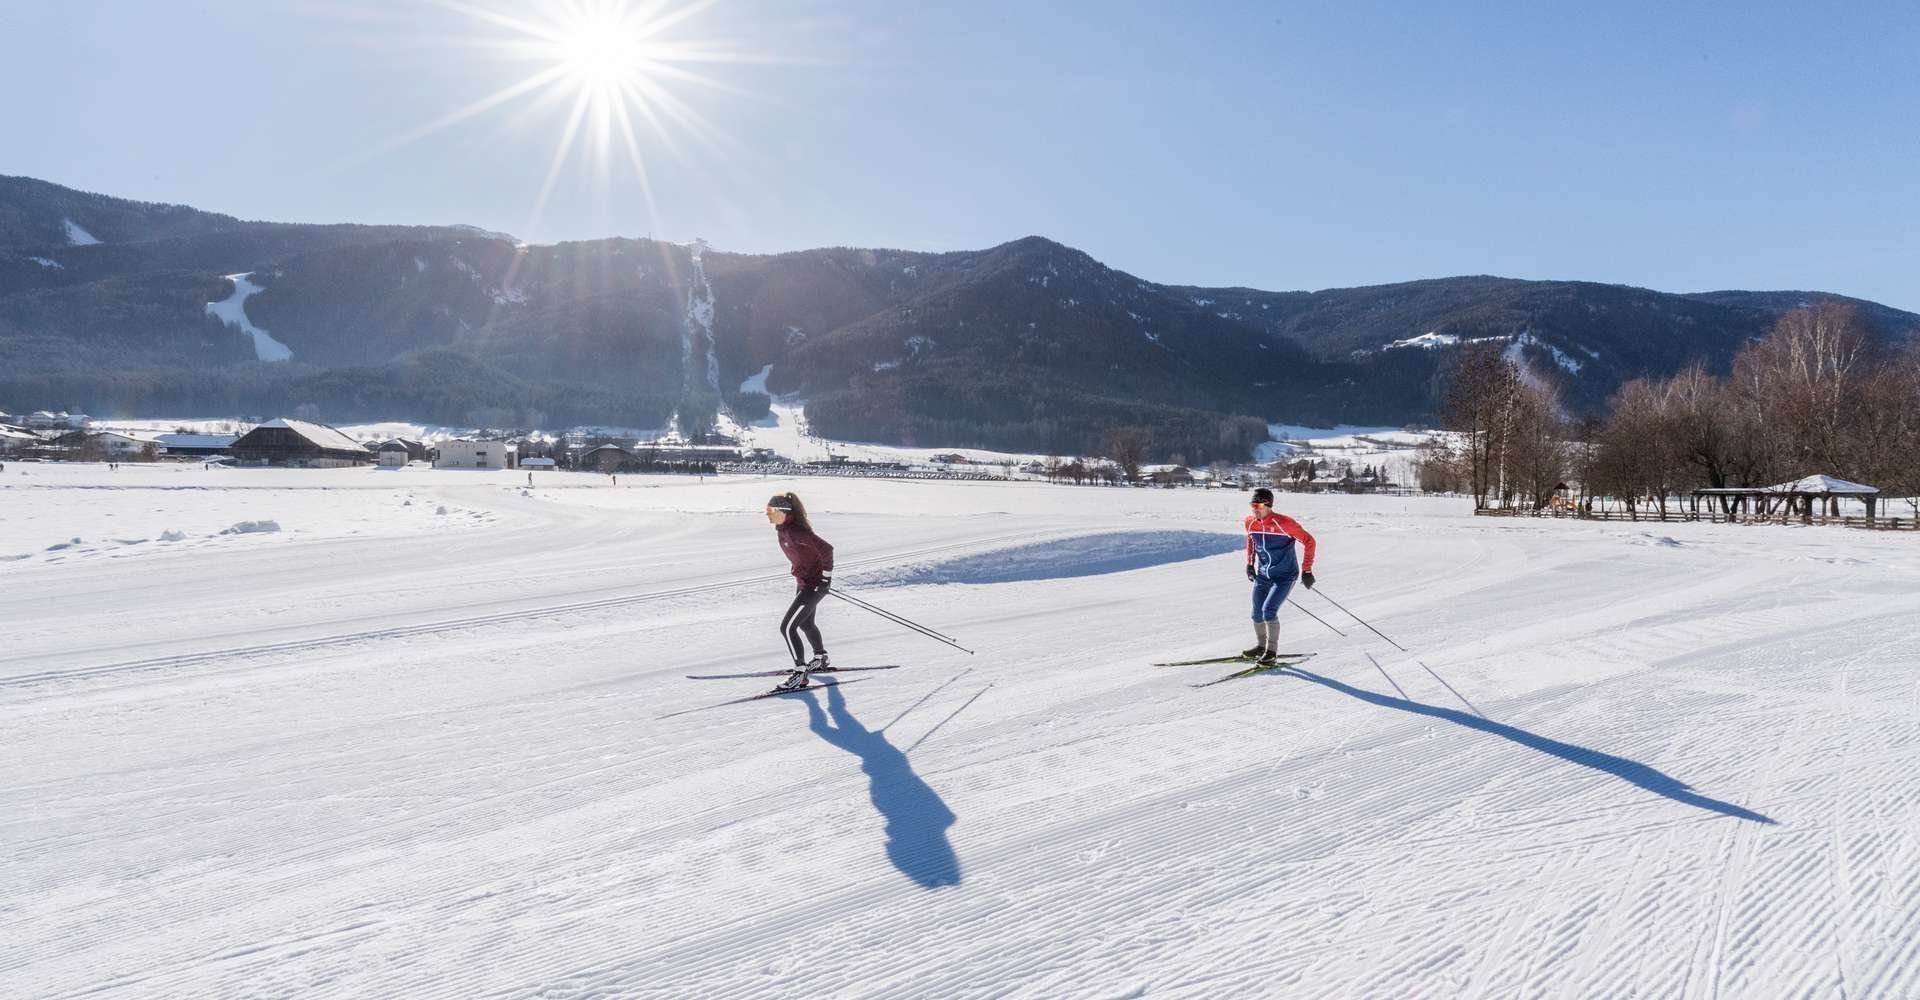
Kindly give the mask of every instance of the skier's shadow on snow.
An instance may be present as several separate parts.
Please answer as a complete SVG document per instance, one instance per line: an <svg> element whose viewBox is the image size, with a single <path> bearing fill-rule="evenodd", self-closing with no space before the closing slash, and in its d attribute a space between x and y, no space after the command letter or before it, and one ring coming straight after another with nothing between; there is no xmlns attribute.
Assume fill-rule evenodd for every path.
<svg viewBox="0 0 1920 1000"><path fill-rule="evenodd" d="M895 867L925 889L960 884L961 866L946 831L957 819L938 794L916 774L904 753L889 742L883 733L869 730L849 713L837 684L826 687L827 704L824 710L810 691L804 697L811 730L833 746L858 757L869 780L870 799L885 820L887 837L886 854Z"/></svg>
<svg viewBox="0 0 1920 1000"><path fill-rule="evenodd" d="M1771 825L1777 824L1772 818L1745 808L1696 793L1687 784L1650 766L1618 756L1552 739L1472 714L1363 690L1295 667L1285 672L1369 703L1442 720L1497 736L1573 763L1609 773L1649 791L1689 805L1733 817Z"/></svg>

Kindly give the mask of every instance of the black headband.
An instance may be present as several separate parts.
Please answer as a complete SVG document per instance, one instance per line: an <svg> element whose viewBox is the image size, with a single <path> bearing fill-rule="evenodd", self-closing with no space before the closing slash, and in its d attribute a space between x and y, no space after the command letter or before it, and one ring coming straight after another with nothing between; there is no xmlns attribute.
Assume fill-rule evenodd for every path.
<svg viewBox="0 0 1920 1000"><path fill-rule="evenodd" d="M785 495L776 495L768 501L767 506L776 510L791 513L795 508L794 502Z"/></svg>

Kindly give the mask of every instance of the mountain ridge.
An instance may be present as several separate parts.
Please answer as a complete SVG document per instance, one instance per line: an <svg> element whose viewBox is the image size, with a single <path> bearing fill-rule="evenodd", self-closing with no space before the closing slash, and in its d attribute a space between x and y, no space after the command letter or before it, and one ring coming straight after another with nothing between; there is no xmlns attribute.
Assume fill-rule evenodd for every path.
<svg viewBox="0 0 1920 1000"><path fill-rule="evenodd" d="M332 419L405 418L455 422L483 414L509 425L554 422L702 425L723 408L746 405L733 386L770 364L769 390L806 397L810 421L832 435L890 442L1068 452L1096 451L1113 428L1136 423L1154 430L1156 455L1196 461L1245 456L1267 422L1396 424L1433 419L1446 358L1464 342L1494 339L1563 388L1570 409L1593 411L1627 378L1666 374L1695 359L1718 369L1789 307L1816 299L1853 301L1883 339L1900 342L1920 331L1920 315L1828 293L1795 291L1668 293L1626 285L1472 275L1309 292L1159 284L1110 267L1082 251L1035 234L980 250L939 252L843 247L744 255L691 244L619 237L533 246L470 227L281 224L89 194L30 179L0 178L0 394L4 403L108 410L153 406L158 392L178 406L197 372L207 398L258 413L311 405ZM206 306L234 294L226 275L245 273L257 288L238 308L292 352L291 362L266 363ZM69 221L101 241L90 246L46 242ZM407 403L441 374L453 381Z"/></svg>

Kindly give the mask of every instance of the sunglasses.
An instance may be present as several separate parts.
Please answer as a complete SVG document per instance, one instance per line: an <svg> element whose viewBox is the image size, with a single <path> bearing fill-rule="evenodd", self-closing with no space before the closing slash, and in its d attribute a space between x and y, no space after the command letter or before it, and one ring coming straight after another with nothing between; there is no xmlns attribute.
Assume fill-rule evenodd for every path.
<svg viewBox="0 0 1920 1000"><path fill-rule="evenodd" d="M1256 501L1250 501L1250 506L1271 506L1270 502L1254 500Z"/></svg>

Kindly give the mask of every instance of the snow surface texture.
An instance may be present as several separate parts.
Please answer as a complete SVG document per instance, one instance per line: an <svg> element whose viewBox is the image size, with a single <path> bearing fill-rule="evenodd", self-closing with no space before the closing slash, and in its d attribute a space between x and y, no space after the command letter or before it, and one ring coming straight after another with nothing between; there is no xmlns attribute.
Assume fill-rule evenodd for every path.
<svg viewBox="0 0 1920 1000"><path fill-rule="evenodd" d="M1401 654L1304 589L1294 597L1348 632L1344 639L1288 608L1282 645L1320 653L1307 669L1192 690L1218 668L1151 668L1149 661L1237 651L1251 636L1238 551L1055 578L990 581L997 552L1017 566L1047 552L1080 569L1120 531L1162 539L1236 534L1242 494L990 483L663 477L501 473L32 466L23 478L10 462L0 481L0 551L35 555L0 567L0 871L0 996L605 997L1916 996L1920 977L1920 539L1840 529L1473 519L1457 500L1288 495L1283 506L1318 535L1320 587L1416 652ZM905 664L838 689L660 719L764 686L681 676L778 666L776 622L793 589L760 507L777 488L802 493L846 580L897 571L896 585L849 591L960 638L971 657L829 598L819 616L839 664ZM235 521L271 519L280 533L217 535ZM114 544L171 529L173 544Z"/></svg>
<svg viewBox="0 0 1920 1000"><path fill-rule="evenodd" d="M1443 334L1430 331L1416 336L1394 341L1384 345L1384 349L1419 348L1432 350L1447 346L1457 345L1461 340L1457 335Z"/></svg>
<svg viewBox="0 0 1920 1000"><path fill-rule="evenodd" d="M291 349L275 339L265 330L254 325L248 318L245 311L245 300L264 289L248 280L252 271L225 276L234 283L234 291L223 301L206 303L206 311L251 337L258 360L273 362L289 361L292 357Z"/></svg>
<svg viewBox="0 0 1920 1000"><path fill-rule="evenodd" d="M683 370L690 382L697 375L709 393L719 395L719 368L712 327L715 306L713 293L704 273L703 252L707 245L696 240L690 247L691 280L689 286L682 337L683 355Z"/></svg>
<svg viewBox="0 0 1920 1000"><path fill-rule="evenodd" d="M63 220L69 245L77 246L96 245L101 242L85 229L69 219Z"/></svg>

